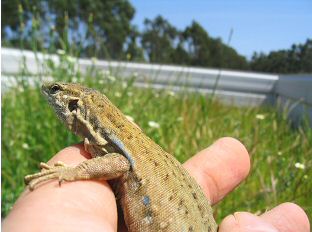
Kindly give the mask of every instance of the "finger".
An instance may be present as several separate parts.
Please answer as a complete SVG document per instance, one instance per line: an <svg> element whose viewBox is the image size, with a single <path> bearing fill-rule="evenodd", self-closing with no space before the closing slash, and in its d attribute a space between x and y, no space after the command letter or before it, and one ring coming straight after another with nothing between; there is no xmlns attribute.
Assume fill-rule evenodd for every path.
<svg viewBox="0 0 312 232"><path fill-rule="evenodd" d="M184 166L202 187L208 199L210 199L213 204L221 200L225 195L231 191L248 175L250 168L250 160L249 155L245 147L237 139L226 137L216 141L216 142L209 147L203 150L186 162Z"/></svg>
<svg viewBox="0 0 312 232"><path fill-rule="evenodd" d="M53 180L43 184L31 192L27 190L21 195L3 224L4 231L69 231L116 231L117 227L117 211L115 197L108 184L103 181L76 181L68 183L64 183L60 188L57 181ZM75 165L85 160L88 155L84 150L83 146L77 145L66 148L53 157L48 163L52 164L58 161L62 161L66 164Z"/></svg>
<svg viewBox="0 0 312 232"><path fill-rule="evenodd" d="M262 231L269 232L281 232L276 228L272 225L261 218L250 213L244 212L238 212L228 216L220 223L218 232L258 232Z"/></svg>
<svg viewBox="0 0 312 232"><path fill-rule="evenodd" d="M291 203L284 203L272 209L261 215L261 218L267 222L270 223L280 231L283 232L294 232L298 231L303 232L309 232L310 230L310 226L308 218L302 208L295 204Z"/></svg>

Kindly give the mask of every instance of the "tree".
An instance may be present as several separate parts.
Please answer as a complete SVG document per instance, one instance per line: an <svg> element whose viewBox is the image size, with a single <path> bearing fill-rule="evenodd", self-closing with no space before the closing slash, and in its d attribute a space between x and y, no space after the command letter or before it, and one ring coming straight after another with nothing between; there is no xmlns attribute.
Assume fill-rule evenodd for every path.
<svg viewBox="0 0 312 232"><path fill-rule="evenodd" d="M191 26L186 27L182 34L182 39L181 43L183 48L186 49L187 53L188 53L191 60L190 65L208 67L206 66L211 66L212 62L211 61L211 50L209 49L210 41L208 34L200 24L194 21L193 21L191 25Z"/></svg>
<svg viewBox="0 0 312 232"><path fill-rule="evenodd" d="M16 46L16 36L26 44L26 47L30 47L33 42L32 33L28 30L33 29L34 22L40 22L40 27L36 29L40 36L45 41L40 45L45 47L55 46L55 48L69 49L71 47L79 47L82 56L96 56L106 58L119 59L124 56L124 46L132 28L130 22L134 15L135 11L131 4L126 0L111 1L91 0L81 0L77 1L61 0L48 1L40 0L19 0L7 1L3 2L2 29L2 35L6 43L11 42L12 46ZM52 41L50 39L50 26L55 32L56 39ZM18 33L22 30L22 22L26 26L25 37ZM8 34L4 31L12 31Z"/></svg>
<svg viewBox="0 0 312 232"><path fill-rule="evenodd" d="M160 63L207 67L239 69L248 69L248 64L246 59L229 46L224 44L221 39L210 37L206 30L195 20L181 32L161 16L152 19L145 19L143 32L139 31L131 22L135 12L128 0L105 1L97 0L79 0L75 1L63 0L4 0L2 12L2 45L24 48L34 50L46 50L52 54L58 49L62 49L76 56L85 57L95 57L107 59L139 61L141 62L146 60L153 63ZM294 57L298 61L298 56L309 57L304 59L308 66L310 59L311 53L307 45L303 47L295 47L296 51L287 58ZM261 69L263 65L256 62L252 66ZM273 54L275 60L282 54ZM291 62L292 66L298 67L297 62ZM303 50L300 54L296 50ZM253 57L257 59L257 55Z"/></svg>
<svg viewBox="0 0 312 232"><path fill-rule="evenodd" d="M197 22L193 21L191 25L187 27L181 34L178 47L176 49L176 54L174 57L178 60L175 60L189 65L205 67L225 68L238 69L248 69L248 64L245 57L241 56L232 48L224 44L221 39L217 38L211 38L204 28Z"/></svg>
<svg viewBox="0 0 312 232"><path fill-rule="evenodd" d="M145 28L142 33L142 47L146 53L149 61L159 63L172 63L172 58L176 41L178 37L178 32L176 28L172 26L169 22L160 16L158 16L153 20L145 19L144 24Z"/></svg>
<svg viewBox="0 0 312 232"><path fill-rule="evenodd" d="M272 51L267 55L262 53L258 54L259 53L254 53L250 63L251 70L257 71L279 73L312 73L312 40L308 39L305 44L293 44L290 49L286 50Z"/></svg>
<svg viewBox="0 0 312 232"><path fill-rule="evenodd" d="M138 41L137 41L140 36L140 32L138 30L134 25L133 27L128 38L127 46L126 51L126 58L127 60L136 61L144 61L144 57L143 50L139 45Z"/></svg>

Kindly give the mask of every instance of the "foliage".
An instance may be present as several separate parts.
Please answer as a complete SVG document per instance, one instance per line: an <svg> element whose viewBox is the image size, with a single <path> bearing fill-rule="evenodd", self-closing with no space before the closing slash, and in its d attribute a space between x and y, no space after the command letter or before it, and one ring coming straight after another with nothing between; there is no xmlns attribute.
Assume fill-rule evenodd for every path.
<svg viewBox="0 0 312 232"><path fill-rule="evenodd" d="M266 55L262 53L258 54L259 53L254 53L251 61L250 66L252 70L257 71L276 73L312 73L312 39L307 39L306 44L296 44L292 45L290 49L286 50L273 51Z"/></svg>
<svg viewBox="0 0 312 232"><path fill-rule="evenodd" d="M174 44L177 39L178 33L177 29L173 26L166 20L160 16L158 16L153 20L145 19L144 23L145 29L142 34L142 48L146 51L148 58L149 62L164 63L172 63L172 56L174 52Z"/></svg>
<svg viewBox="0 0 312 232"><path fill-rule="evenodd" d="M238 69L247 69L248 67L245 57L241 56L232 48L222 43L221 39L215 39L210 37L203 27L197 22L193 21L191 25L186 28L182 33L182 38L179 42L179 49L185 49L185 53L187 54L188 58L184 58L184 60L188 60L188 63L194 66L211 67ZM178 55L181 55L181 51L180 51Z"/></svg>
<svg viewBox="0 0 312 232"><path fill-rule="evenodd" d="M10 1L3 1L2 31L3 45L17 47L39 51L48 50L49 53L55 53L57 49L70 49L69 53L75 52L74 56L87 57L94 57L118 60L145 61L166 64L178 64L205 67L240 69L248 69L248 64L245 58L237 53L234 49L226 45L219 39L211 38L202 26L197 22L193 22L183 30L179 30L162 17L158 16L154 19L145 19L143 29L140 33L137 27L131 24L135 12L133 7L127 0L107 1L93 0L69 1L57 0L53 1L37 0L16 0Z"/></svg>
<svg viewBox="0 0 312 232"><path fill-rule="evenodd" d="M137 89L131 83L123 81L108 71L98 71L91 69L85 74L73 73L73 67L63 64L53 68L52 72L56 80L63 80L64 76L68 77L67 81L78 81L103 92L127 115L131 116L144 130L153 139L182 162L217 139L223 136L232 136L240 139L246 146L251 155L252 163L252 171L246 181L223 201L216 206L216 215L219 221L228 214L242 210L257 213L264 212L282 202L287 201L295 202L302 206L310 216L312 216L310 196L312 189L311 181L312 173L311 147L312 133L311 129L292 129L285 116L278 114L273 108L240 108L233 106L225 106L216 101L209 101L206 96L183 92L178 94L171 91L169 86L167 90L159 91L151 89ZM46 161L54 154L63 148L79 141L76 137L66 130L40 94L39 81L35 81L35 87L29 86L26 72L20 76L16 78L17 86L7 91L2 99L2 215L5 216L18 196L24 190L23 176L38 171L38 161ZM144 111L138 106L144 105Z"/></svg>
<svg viewBox="0 0 312 232"><path fill-rule="evenodd" d="M31 0L14 0L14 4L12 1L3 1L2 34L6 42L13 46L21 47L20 41L21 39L25 48L32 48L32 26L37 25L36 30L40 37L44 38L39 45L38 50L48 47L62 48L70 46L62 44L62 41L67 41L73 47L80 52L79 56L95 56L103 58L120 59L125 58L125 53L124 46L129 35L133 31L130 22L134 15L135 10L129 2L125 0L111 1L92 1L88 0L72 1L55 0L53 1ZM13 37L4 32L5 28L11 30ZM50 36L52 31L53 37ZM19 15L19 17L14 16Z"/></svg>
<svg viewBox="0 0 312 232"><path fill-rule="evenodd" d="M177 29L161 16L157 16L154 20L145 19L145 31L142 32L142 46L146 53L150 62L169 64L171 63L176 64L182 64L194 66L239 69L247 69L248 65L246 59L238 54L234 49L226 45L219 39L211 38L202 26L198 22L194 21L182 31L177 30Z"/></svg>
<svg viewBox="0 0 312 232"><path fill-rule="evenodd" d="M102 50L96 51L96 46L102 46L103 39L93 46L84 48L82 44L76 43L72 36L75 20L86 20L87 14L78 19L68 12L57 27L48 27L43 16L47 1L33 0L23 1L13 0L2 2L2 33L5 45L19 46L23 48L30 48L34 51L54 52L59 48L60 63L55 63L49 59L44 67L38 68L44 72L35 77L34 86L29 84L30 73L23 69L12 81L17 84L2 95L2 142L2 216L6 215L17 198L24 188L23 176L38 170L38 161L46 161L59 150L79 140L64 128L42 97L39 88L43 77L51 76L56 80L79 82L102 91L126 114L132 116L145 132L168 151L173 154L182 162L220 137L231 136L238 138L245 144L251 154L252 164L251 174L242 185L216 206L216 214L218 221L228 214L237 211L249 211L255 213L260 213L282 202L289 201L295 202L302 206L312 218L310 195L312 191L312 159L312 131L308 126L297 129L291 128L285 114L278 114L273 108L240 108L233 106L225 106L214 100L209 100L206 96L184 92L178 94L171 91L169 86L167 90L139 89L132 85L132 80L126 82L116 73L110 73L109 70L99 71L93 67L81 74L72 55L89 55L101 57L107 54ZM150 35L158 36L162 46L167 45L168 53L167 62L194 65L214 65L218 67L241 67L246 65L244 58L239 58L233 49L223 44L220 40L211 38L199 24L194 22L183 31L178 31L163 18L147 21L148 30L145 43L153 39ZM147 53L138 43L140 33L135 26L128 27L133 8L129 7L125 19L121 20L120 30L125 29L125 34L130 31L130 37L126 36L125 42L128 46L122 45L122 52L117 53L122 59L142 61ZM297 57L310 57L311 41L309 40L304 50L299 44L293 53L299 63L291 63L295 68L298 64L309 67L311 59L302 59ZM108 3L93 3L101 5L85 6L85 8L92 9L104 6L100 4L120 4L124 3L123 7L128 7L127 1L112 1ZM62 9L67 2L51 1L51 9ZM151 50L150 57L163 58L152 45L146 45ZM102 17L89 14L87 23L92 23L96 27L96 21ZM118 40L104 48L111 49L122 40ZM63 17L64 10L57 11L58 17ZM11 36L5 34L10 24ZM159 31L170 32L170 36L161 34ZM117 9L116 20L121 19ZM71 1L73 9L75 4L79 1ZM107 5L108 9L114 9L113 5ZM80 0L79 4L86 3ZM217 57L216 61L211 59ZM207 54L203 54L204 49Z"/></svg>

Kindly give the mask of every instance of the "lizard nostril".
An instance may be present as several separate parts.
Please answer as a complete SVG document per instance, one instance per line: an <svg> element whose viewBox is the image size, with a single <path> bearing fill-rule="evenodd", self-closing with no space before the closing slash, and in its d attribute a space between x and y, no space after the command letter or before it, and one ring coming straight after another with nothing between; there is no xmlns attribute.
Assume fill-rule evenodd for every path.
<svg viewBox="0 0 312 232"><path fill-rule="evenodd" d="M70 112L71 112L77 109L78 107L78 99L74 99L76 100L70 100L68 104L68 108Z"/></svg>

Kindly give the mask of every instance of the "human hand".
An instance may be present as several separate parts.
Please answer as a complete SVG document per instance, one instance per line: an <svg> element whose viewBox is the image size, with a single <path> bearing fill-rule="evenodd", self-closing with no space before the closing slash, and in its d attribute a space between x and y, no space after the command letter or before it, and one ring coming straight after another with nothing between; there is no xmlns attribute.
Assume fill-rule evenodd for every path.
<svg viewBox="0 0 312 232"><path fill-rule="evenodd" d="M50 181L31 192L27 190L22 194L15 204L12 210L2 224L3 231L117 231L117 209L115 201L115 197L110 187L106 181L91 181L77 181L69 183L64 183L65 186L60 188L57 181ZM250 161L248 153L243 145L235 139L229 138L222 138L217 141L208 148L200 152L185 163L184 166L197 181L201 186L209 200L214 204L221 200L241 182L248 175L250 167ZM254 231L307 232L311 230L307 216L300 207L292 203L284 203L259 216L244 212L235 213L226 217L219 226L219 232L235 231L236 232ZM54 156L49 162L50 165L58 161L62 161L67 164L76 165L91 156L84 150L82 145L76 145L64 149ZM121 225L120 230L126 230Z"/></svg>

